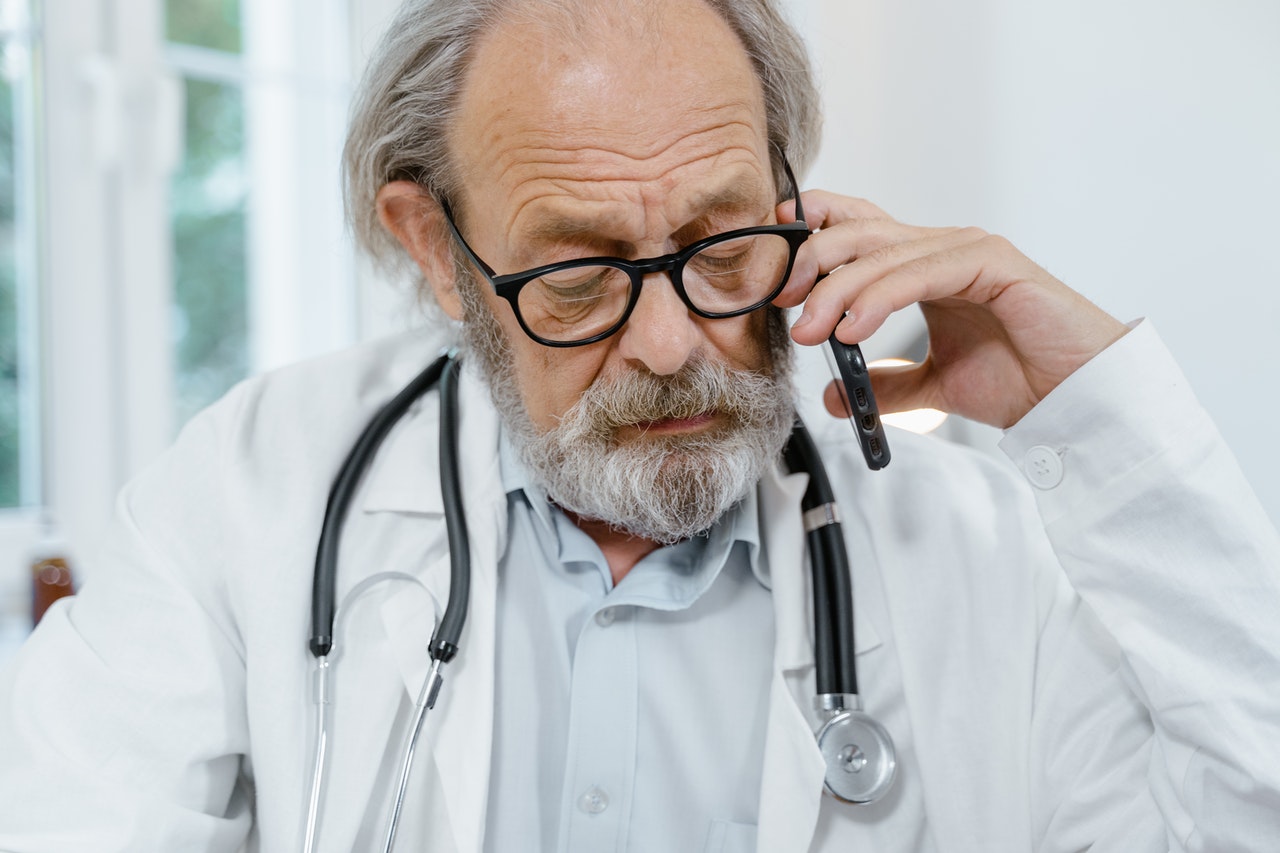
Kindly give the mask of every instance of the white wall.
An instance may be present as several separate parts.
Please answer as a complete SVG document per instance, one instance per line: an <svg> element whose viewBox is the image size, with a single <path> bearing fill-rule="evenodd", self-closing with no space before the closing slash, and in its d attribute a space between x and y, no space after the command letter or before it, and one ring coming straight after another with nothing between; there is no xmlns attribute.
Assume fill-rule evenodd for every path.
<svg viewBox="0 0 1280 853"><path fill-rule="evenodd" d="M828 116L822 157L807 182L867 197L901 219L922 224L975 224L1005 235L1039 263L1121 319L1151 317L1231 444L1272 518L1280 521L1280 456L1274 444L1277 382L1272 351L1280 326L1280 7L1273 0L1084 2L1056 4L993 0L954 4L933 0L791 0L795 18L804 27L821 71ZM870 343L868 357L888 355Z"/></svg>

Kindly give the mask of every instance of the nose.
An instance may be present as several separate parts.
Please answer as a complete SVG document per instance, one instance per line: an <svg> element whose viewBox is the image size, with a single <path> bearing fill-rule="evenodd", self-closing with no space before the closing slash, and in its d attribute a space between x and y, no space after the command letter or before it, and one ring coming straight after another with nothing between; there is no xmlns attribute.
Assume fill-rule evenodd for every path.
<svg viewBox="0 0 1280 853"><path fill-rule="evenodd" d="M700 332L694 317L676 292L668 272L647 274L635 307L620 333L619 352L625 358L641 363L656 375L669 375L678 371L688 360L698 345Z"/></svg>

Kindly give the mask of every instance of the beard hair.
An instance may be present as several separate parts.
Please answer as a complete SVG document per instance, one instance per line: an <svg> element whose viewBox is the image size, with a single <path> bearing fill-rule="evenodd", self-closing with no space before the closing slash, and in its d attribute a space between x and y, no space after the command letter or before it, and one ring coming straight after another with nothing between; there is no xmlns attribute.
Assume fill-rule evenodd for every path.
<svg viewBox="0 0 1280 853"><path fill-rule="evenodd" d="M776 461L795 423L791 346L782 309L766 307L769 362L766 372L736 370L696 352L677 373L662 377L640 368L594 382L551 429L541 430L532 422L520 393L511 350L500 325L480 295L478 283L465 261L455 255L455 279L463 310L463 350L478 362L513 446L534 481L559 506L585 518L604 522L614 529L662 544L673 544L705 531L747 494ZM716 412L723 423L694 434L644 435L627 442L617 440L617 430L671 418L689 418Z"/></svg>

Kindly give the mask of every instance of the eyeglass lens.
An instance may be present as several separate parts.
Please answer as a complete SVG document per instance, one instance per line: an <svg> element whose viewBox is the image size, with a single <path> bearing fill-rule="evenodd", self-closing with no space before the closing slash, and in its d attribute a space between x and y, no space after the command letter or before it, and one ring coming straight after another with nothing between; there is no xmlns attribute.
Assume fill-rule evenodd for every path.
<svg viewBox="0 0 1280 853"><path fill-rule="evenodd" d="M689 302L699 311L711 315L732 314L749 308L768 298L783 282L791 256L790 242L782 235L767 233L725 237L702 248L671 273L682 284ZM583 340L608 330L622 318L630 301L633 283L627 270L608 265L583 265L561 268L528 282L519 292L519 311L530 331L546 340L569 342Z"/></svg>

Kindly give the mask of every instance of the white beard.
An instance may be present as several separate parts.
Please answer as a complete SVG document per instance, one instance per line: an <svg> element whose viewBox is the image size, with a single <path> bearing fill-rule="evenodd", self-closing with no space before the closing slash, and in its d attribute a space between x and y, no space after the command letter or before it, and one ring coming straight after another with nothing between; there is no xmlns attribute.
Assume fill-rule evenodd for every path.
<svg viewBox="0 0 1280 853"><path fill-rule="evenodd" d="M771 374L732 369L697 354L678 373L666 377L639 370L595 382L552 428L541 431L532 423L518 389L511 355L500 327L480 298L472 280L458 282L464 306L464 349L475 358L488 379L493 399L519 457L538 486L560 507L630 534L668 545L704 532L744 496L774 464L791 431L794 416L790 345L781 316L770 317ZM694 434L643 435L625 442L617 440L618 430L664 419L691 418L708 413L716 413L719 424Z"/></svg>

